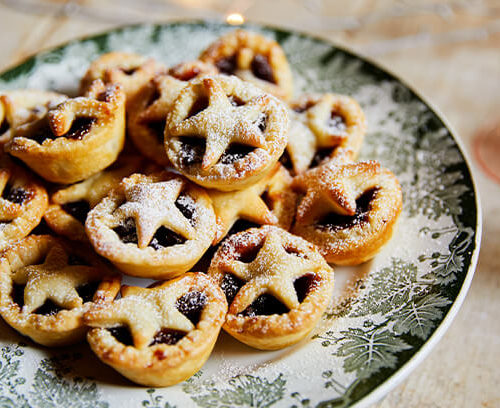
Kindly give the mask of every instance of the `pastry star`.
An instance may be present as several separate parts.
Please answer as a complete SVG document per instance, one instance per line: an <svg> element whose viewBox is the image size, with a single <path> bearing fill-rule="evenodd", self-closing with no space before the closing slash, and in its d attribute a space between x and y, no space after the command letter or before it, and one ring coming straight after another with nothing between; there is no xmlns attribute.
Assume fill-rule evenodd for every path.
<svg viewBox="0 0 500 408"><path fill-rule="evenodd" d="M172 104L179 93L186 85L186 82L181 81L169 75L161 75L154 78L151 85L159 94L159 98L157 99L140 114L139 119L142 123L153 122L162 120L165 121L168 112Z"/></svg>
<svg viewBox="0 0 500 408"><path fill-rule="evenodd" d="M212 190L208 191L211 198L217 219L217 229L214 243L219 242L228 232L237 220L241 218L259 224L270 224L274 225L278 223L278 219L271 211L261 197L261 195L268 186L270 180L277 172L272 170L268 175L255 184L245 189L231 192L223 192ZM275 170L279 170L278 166Z"/></svg>
<svg viewBox="0 0 500 408"><path fill-rule="evenodd" d="M71 309L81 306L83 302L81 298L77 293L76 288L93 280L98 279L101 275L97 269L92 267L80 265L68 265L68 255L61 245L56 244L49 251L43 264L26 266L15 271L12 278L16 284L25 284L23 313L31 313L44 304L46 300L50 300L62 308Z"/></svg>
<svg viewBox="0 0 500 408"><path fill-rule="evenodd" d="M138 183L126 188L125 193L127 201L115 211L121 216L125 218L133 218L135 222L137 230L139 248L146 248L151 241L155 233L160 226L164 226L181 235L187 239L195 239L195 230L188 220L175 205L175 202L181 192L184 182L178 179L169 180L169 181L150 183Z"/></svg>
<svg viewBox="0 0 500 408"><path fill-rule="evenodd" d="M294 285L294 280L310 272L314 272L318 267L315 262L287 252L283 246L281 238L277 232L271 231L265 239L264 244L253 261L249 263L234 260L226 268L233 274L246 282L238 293L237 298L243 299L244 308L249 305L260 295L266 292L270 293L279 300L291 310L298 307L300 305Z"/></svg>
<svg viewBox="0 0 500 408"><path fill-rule="evenodd" d="M174 284L155 288L147 288L128 286L122 286L122 298L111 303L98 306L88 312L88 324L93 327L112 328L121 325L127 325L131 333L135 347L142 348L149 346L153 340L156 333L165 328L187 332L192 331L195 327L191 321L176 308L176 300L183 294L182 287Z"/></svg>
<svg viewBox="0 0 500 408"><path fill-rule="evenodd" d="M266 140L259 127L263 107L269 103L269 98L263 95L252 99L243 106L233 106L220 85L212 78L204 78L202 83L208 95L208 107L197 114L184 120L173 129L176 136L194 136L206 138L206 147L201 166L203 170L208 170L218 162L231 143L238 143L259 148L266 146Z"/></svg>
<svg viewBox="0 0 500 408"><path fill-rule="evenodd" d="M291 185L306 194L301 201L297 210L296 223L302 225L313 223L325 215L332 212L343 215L354 215L356 211L356 199L363 191L363 182L368 178L372 177L378 172L380 165L374 161L353 163L344 163L333 160L295 177Z"/></svg>

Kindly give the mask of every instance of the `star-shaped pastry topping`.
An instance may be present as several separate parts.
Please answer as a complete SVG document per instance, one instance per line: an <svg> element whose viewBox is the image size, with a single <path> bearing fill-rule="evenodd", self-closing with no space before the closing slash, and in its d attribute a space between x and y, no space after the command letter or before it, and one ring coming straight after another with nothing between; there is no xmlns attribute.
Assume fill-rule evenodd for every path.
<svg viewBox="0 0 500 408"><path fill-rule="evenodd" d="M139 248L146 248L151 241L155 233L160 226L164 226L169 229L189 240L195 238L195 230L189 221L176 206L175 202L182 190L185 182L177 178L172 180L150 183L146 183L142 182L126 187L125 192L126 202L116 210L116 214L123 219L132 218L134 219L137 230Z"/></svg>
<svg viewBox="0 0 500 408"><path fill-rule="evenodd" d="M258 125L264 117L263 110L270 100L267 95L256 96L244 105L234 106L216 79L207 77L201 81L208 98L208 105L206 109L174 125L170 130L172 135L179 136L202 137L206 139L206 147L201 166L203 170L207 170L216 164L227 149L233 142L260 148L266 147L266 140Z"/></svg>
<svg viewBox="0 0 500 408"><path fill-rule="evenodd" d="M217 218L217 229L214 244L218 243L228 232L238 219L242 219L262 225L265 224L277 224L279 220L271 211L261 196L268 186L270 180L280 168L276 165L276 170L273 169L269 174L259 181L246 189L228 192L223 192L215 190L208 190Z"/></svg>
<svg viewBox="0 0 500 408"><path fill-rule="evenodd" d="M344 163L340 160L332 160L320 166L295 177L292 184L294 188L305 193L298 207L296 217L296 223L302 225L313 223L329 213L333 212L342 215L354 215L356 211L356 198L364 192L366 181L370 179L380 171L380 164L373 161L353 163Z"/></svg>
<svg viewBox="0 0 500 408"><path fill-rule="evenodd" d="M35 265L28 265L17 270L13 273L12 280L17 284L25 285L23 313L31 313L43 305L46 300L50 300L62 308L67 309L71 309L82 306L83 302L82 298L78 294L76 288L82 285L100 278L102 274L99 270L93 267L81 265L68 265L68 254L60 244L56 244L49 251L43 264Z"/></svg>
<svg viewBox="0 0 500 408"><path fill-rule="evenodd" d="M85 317L86 323L93 327L112 328L125 324L130 330L135 348L144 348L150 345L156 333L163 329L171 329L186 332L193 330L196 326L176 308L176 300L186 292L181 286L173 284L154 288L147 288L128 286L123 286L121 292L123 297L111 303L97 306L88 312Z"/></svg>
<svg viewBox="0 0 500 408"><path fill-rule="evenodd" d="M236 260L232 260L224 266L224 270L233 274L246 282L238 293L234 301L242 300L239 307L244 309L263 293L270 293L291 310L300 306L294 285L294 281L298 278L315 271L319 268L317 262L290 253L285 250L281 237L277 231L271 230L267 236L262 247L253 261L248 263Z"/></svg>

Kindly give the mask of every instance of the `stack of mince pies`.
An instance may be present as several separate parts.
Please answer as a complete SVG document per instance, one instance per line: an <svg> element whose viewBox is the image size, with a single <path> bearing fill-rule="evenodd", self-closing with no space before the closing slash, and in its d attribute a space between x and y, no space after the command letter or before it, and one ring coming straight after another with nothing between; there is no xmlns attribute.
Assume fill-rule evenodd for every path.
<svg viewBox="0 0 500 408"><path fill-rule="evenodd" d="M40 90L7 91L0 94L0 260L0 316L18 332L45 346L71 345L86 338L92 350L103 361L134 382L150 386L166 386L183 381L199 370L211 353L221 328L243 343L261 350L281 349L303 340L313 329L331 300L334 280L332 265L356 265L371 259L390 238L402 208L402 192L395 175L375 161L355 161L366 133L366 119L358 103L348 96L331 93L303 95L293 98L292 74L285 54L276 42L253 32L239 30L226 34L202 52L198 60L167 67L158 61L131 53L111 52L93 61L80 83L80 96L72 97ZM123 274L157 281L148 287L122 285Z"/></svg>

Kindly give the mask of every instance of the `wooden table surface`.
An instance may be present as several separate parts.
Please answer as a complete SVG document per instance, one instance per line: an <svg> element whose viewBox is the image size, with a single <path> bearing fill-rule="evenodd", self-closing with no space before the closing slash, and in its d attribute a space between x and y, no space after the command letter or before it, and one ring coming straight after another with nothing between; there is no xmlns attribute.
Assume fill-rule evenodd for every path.
<svg viewBox="0 0 500 408"><path fill-rule="evenodd" d="M500 0L352 0L348 1L294 0L255 1L247 0L151 0L145 1L111 0L0 0L0 70L17 63L29 55L71 39L105 30L120 25L144 21L159 21L187 17L205 17L220 18L232 11L242 12L250 20L312 32L347 46L380 62L418 89L447 117L462 139L468 151L472 150L474 136L481 127L500 122ZM482 199L484 229L479 264L469 293L461 310L442 340L425 361L400 385L378 404L377 408L500 407L500 281L500 185L486 176L473 157L473 169Z"/></svg>

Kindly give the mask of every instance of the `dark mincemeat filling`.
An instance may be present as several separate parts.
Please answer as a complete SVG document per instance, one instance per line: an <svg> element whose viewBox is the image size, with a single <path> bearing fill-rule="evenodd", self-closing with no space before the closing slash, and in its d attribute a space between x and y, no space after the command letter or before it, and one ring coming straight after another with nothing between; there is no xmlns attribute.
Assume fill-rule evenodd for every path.
<svg viewBox="0 0 500 408"><path fill-rule="evenodd" d="M205 152L205 146L206 148L205 140L195 137L181 137L182 145L180 153L180 160L182 166L188 166L201 163Z"/></svg>
<svg viewBox="0 0 500 408"><path fill-rule="evenodd" d="M326 159L332 154L335 148L321 148L316 151L311 162L309 166L309 168L313 168L318 166Z"/></svg>
<svg viewBox="0 0 500 408"><path fill-rule="evenodd" d="M195 100L188 113L187 118L189 118L201 112L207 108L209 104L209 101L207 96L200 96L199 98Z"/></svg>
<svg viewBox="0 0 500 408"><path fill-rule="evenodd" d="M251 317L260 316L262 315L267 316L275 314L285 314L289 312L289 309L282 303L273 296L269 294L262 294L256 299L243 311L239 314L244 316Z"/></svg>
<svg viewBox="0 0 500 408"><path fill-rule="evenodd" d="M299 278L294 281L294 287L297 294L298 299L299 303L302 303L311 290L318 282L318 277L313 273L307 273L307 274Z"/></svg>
<svg viewBox="0 0 500 408"><path fill-rule="evenodd" d="M126 346L133 346L133 339L130 330L125 326L118 326L120 327L116 327L107 329L115 339Z"/></svg>
<svg viewBox="0 0 500 408"><path fill-rule="evenodd" d="M100 282L90 282L76 288L78 294L84 303L92 301L94 296L98 289Z"/></svg>
<svg viewBox="0 0 500 408"><path fill-rule="evenodd" d="M242 219L238 219L233 225L229 231L226 235L228 237L235 234L239 232L245 231L251 228L258 228L261 226L260 225L253 222Z"/></svg>
<svg viewBox="0 0 500 408"><path fill-rule="evenodd" d="M64 211L69 214L75 218L83 224L85 223L88 214L90 210L90 206L88 202L84 200L79 200L81 201L72 202L64 204L61 206Z"/></svg>
<svg viewBox="0 0 500 408"><path fill-rule="evenodd" d="M206 304L208 300L207 296L203 293L198 291L193 291L187 293L181 297L176 301L176 308L183 314L195 325L199 322L202 311Z"/></svg>
<svg viewBox="0 0 500 408"><path fill-rule="evenodd" d="M124 68L123 66L123 68L119 68L119 70L123 72L124 74L129 76L134 74L139 68L139 67Z"/></svg>
<svg viewBox="0 0 500 408"><path fill-rule="evenodd" d="M42 144L46 139L52 140L56 139L56 137L53 133L48 123L48 122L42 125L35 131L33 135L27 136L28 137L33 140L40 144Z"/></svg>
<svg viewBox="0 0 500 408"><path fill-rule="evenodd" d="M283 153L279 160L279 161L286 169L290 171L293 170L293 164L290 157L287 148Z"/></svg>
<svg viewBox="0 0 500 408"><path fill-rule="evenodd" d="M232 106L236 107L245 105L245 102L238 97L234 95L229 95L228 98Z"/></svg>
<svg viewBox="0 0 500 408"><path fill-rule="evenodd" d="M329 131L336 133L343 133L346 131L347 127L345 120L343 116L332 110L331 114L326 123L326 125Z"/></svg>
<svg viewBox="0 0 500 408"><path fill-rule="evenodd" d="M222 58L215 62L215 64L219 71L224 74L228 75L232 75L236 71L237 65L237 59L236 55L233 55L228 57Z"/></svg>
<svg viewBox="0 0 500 408"><path fill-rule="evenodd" d="M317 103L313 101L308 101L308 102L302 105L294 107L293 110L298 113L302 113L306 111L312 107Z"/></svg>
<svg viewBox="0 0 500 408"><path fill-rule="evenodd" d="M148 345L151 346L161 344L174 345L186 335L186 332L166 328L157 332L154 337L152 342Z"/></svg>
<svg viewBox="0 0 500 408"><path fill-rule="evenodd" d="M170 75L174 76L177 79L183 81L189 81L193 79L198 76L201 72L200 68L195 66L194 66L188 70L175 70L170 72Z"/></svg>
<svg viewBox="0 0 500 408"><path fill-rule="evenodd" d="M245 283L245 281L229 273L226 273L223 278L221 284L221 288L225 295L228 303L230 305L234 299L238 292Z"/></svg>
<svg viewBox="0 0 500 408"><path fill-rule="evenodd" d="M276 83L271 66L267 57L261 54L257 54L254 58L251 63L251 69L253 74L258 78L274 84Z"/></svg>
<svg viewBox="0 0 500 408"><path fill-rule="evenodd" d="M369 212L371 209L371 202L376 196L378 188L372 188L372 189L365 191L361 196L356 199L356 213L352 216L347 216L331 213L327 215L317 223L317 227L323 229L327 229L334 232L354 227L367 221Z"/></svg>
<svg viewBox="0 0 500 408"><path fill-rule="evenodd" d="M193 226L195 223L196 207L196 203L189 195L182 194L176 199L175 204L179 210L191 223Z"/></svg>
<svg viewBox="0 0 500 408"><path fill-rule="evenodd" d="M187 241L182 236L162 226L161 226L154 235L149 245L156 250L171 246L185 243ZM112 230L119 236L123 243L132 243L137 245L138 242L137 233L134 220L132 218L128 218L123 224L116 227Z"/></svg>
<svg viewBox="0 0 500 408"><path fill-rule="evenodd" d="M32 194L22 188L13 188L9 185L6 185L2 194L2 198L16 204L22 204L26 201L30 199Z"/></svg>
<svg viewBox="0 0 500 408"><path fill-rule="evenodd" d="M73 122L71 127L67 133L62 136L68 139L79 140L84 138L90 131L93 125L96 121L96 118L82 117L77 117Z"/></svg>
<svg viewBox="0 0 500 408"><path fill-rule="evenodd" d="M232 143L229 147L224 153L219 161L223 164L232 164L241 159L242 159L255 149L254 147L240 144L236 143Z"/></svg>
<svg viewBox="0 0 500 408"><path fill-rule="evenodd" d="M148 99L146 105L148 107L152 105L155 102L161 97L161 94L157 88L155 87L153 92Z"/></svg>

